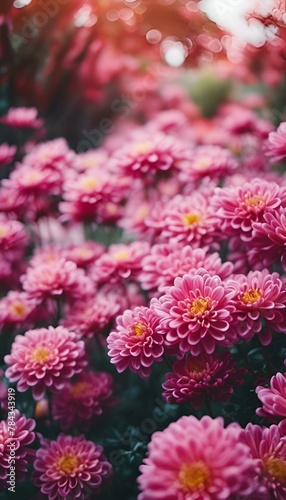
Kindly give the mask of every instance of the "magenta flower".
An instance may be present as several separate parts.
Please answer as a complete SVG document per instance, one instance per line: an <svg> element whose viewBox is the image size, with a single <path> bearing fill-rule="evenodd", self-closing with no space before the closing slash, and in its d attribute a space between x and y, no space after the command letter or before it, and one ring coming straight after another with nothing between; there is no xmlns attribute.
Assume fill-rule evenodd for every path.
<svg viewBox="0 0 286 500"><path fill-rule="evenodd" d="M262 271L250 271L247 276L243 275L235 275L233 280L230 283L237 289L237 294L234 300L235 301L236 311L232 316L237 323L237 333L244 340L249 341L257 334L262 344L267 345L271 342L272 336L271 329L280 332L284 332L286 328L286 296L285 287L277 272L270 274L266 269Z"/></svg>
<svg viewBox="0 0 286 500"><path fill-rule="evenodd" d="M33 419L28 419L24 416L21 416L17 409L15 412L15 424L13 428L8 426L8 420L0 422L0 492L9 487L9 475L12 465L15 469L16 485L20 482L24 481L27 470L27 465L33 461L35 451L29 447L35 439L35 434L33 431L36 424Z"/></svg>
<svg viewBox="0 0 286 500"><path fill-rule="evenodd" d="M138 277L144 290L157 290L162 291L164 287L173 285L174 279L190 272L194 272L199 268L204 268L211 275L217 275L224 279L230 276L233 266L231 262L222 263L218 253L207 254L206 250L202 248L193 248L188 245L182 247L178 245L163 244L152 245L150 254L143 258L142 265L142 271Z"/></svg>
<svg viewBox="0 0 286 500"><path fill-rule="evenodd" d="M19 129L34 128L39 128L43 122L38 117L38 112L36 108L18 107L13 107L8 110L8 112L5 116L1 117L0 122L13 128Z"/></svg>
<svg viewBox="0 0 286 500"><path fill-rule="evenodd" d="M146 225L151 228L155 229L157 234L157 242L186 245L190 245L194 248L208 246L219 239L219 225L221 222L215 211L210 203L210 199L199 191L195 191L191 196L185 196L177 195L165 204L160 203L153 208L146 220Z"/></svg>
<svg viewBox="0 0 286 500"><path fill-rule="evenodd" d="M265 213L271 210L276 210L282 203L286 201L285 195L286 191L277 184L273 182L269 182L256 178L251 183L247 183L241 186L230 188L218 188L214 202L214 206L218 208L218 213L221 218L221 230L228 235L239 235L243 241L250 241L253 227L253 223L262 221Z"/></svg>
<svg viewBox="0 0 286 500"><path fill-rule="evenodd" d="M113 395L113 386L114 382L113 378L110 374L103 372L83 372L71 382L66 385L63 391L53 396L52 401L52 406L53 418L59 421L62 429L64 430L77 428L85 430L88 430L98 417L103 413L105 409L116 404L117 401Z"/></svg>
<svg viewBox="0 0 286 500"><path fill-rule="evenodd" d="M0 144L0 167L4 165L7 165L11 163L16 153L17 149L15 146L10 146L6 143L2 143L4 144Z"/></svg>
<svg viewBox="0 0 286 500"><path fill-rule="evenodd" d="M152 299L151 307L160 319L159 331L164 336L166 348L171 348L171 352L180 355L190 353L195 356L203 352L210 354L214 352L216 345L231 346L237 338L232 326L233 321L232 314L235 310L233 300L235 290L222 281L218 276L212 276L203 269L199 269L195 275L188 274L174 280L174 286L167 288L166 293L159 299Z"/></svg>
<svg viewBox="0 0 286 500"><path fill-rule="evenodd" d="M30 266L27 270L26 274L21 277L21 281L23 285L23 289L27 292L29 296L41 300L51 297L56 298L62 295L69 299L82 298L94 295L94 286L91 280L82 269L78 268L74 262L68 261L62 258L34 266Z"/></svg>
<svg viewBox="0 0 286 500"><path fill-rule="evenodd" d="M93 263L102 255L104 254L105 250L105 246L100 243L92 241L87 241L76 245L72 245L66 248L62 248L62 254L66 259L71 261L75 263L79 267L86 269Z"/></svg>
<svg viewBox="0 0 286 500"><path fill-rule="evenodd" d="M185 148L178 139L157 131L152 133L148 132L143 132L135 134L131 140L124 146L116 151L112 158L113 168L124 176L137 177L141 178L148 175L153 177L156 173L161 171L178 170L181 161L186 157Z"/></svg>
<svg viewBox="0 0 286 500"><path fill-rule="evenodd" d="M196 409L200 408L204 404L205 400L212 401L227 401L231 398L234 388L243 384L243 377L247 371L243 368L235 370L235 365L231 358L230 352L226 351L220 357L216 354L202 354L197 357L189 357L177 362L173 365L173 373L166 373L166 380L163 386L164 391L163 395L169 403L180 403L187 402Z"/></svg>
<svg viewBox="0 0 286 500"><path fill-rule="evenodd" d="M81 372L86 365L84 343L77 340L76 334L67 330L61 326L54 328L51 326L48 328L41 328L27 331L24 335L17 335L12 345L11 354L5 356L4 360L8 367L4 375L12 382L17 382L17 388L19 392L24 392L31 388L34 399L39 400L44 397L47 389L56 392L62 390L72 376Z"/></svg>
<svg viewBox="0 0 286 500"><path fill-rule="evenodd" d="M262 408L257 409L256 412L259 416L265 417L275 421L279 420L282 418L286 418L286 374L278 373L272 377L270 381L270 388L266 388L261 386L256 387L256 392L259 399L263 404Z"/></svg>
<svg viewBox="0 0 286 500"><path fill-rule="evenodd" d="M106 457L102 454L103 450L101 446L97 445L91 441L87 441L84 436L74 437L68 435L60 434L56 441L51 441L47 439L42 439L42 448L37 450L34 465L35 470L32 476L35 486L39 487L48 500L65 500L68 498L75 498L80 500L84 500L89 495L97 495L100 491L103 480L110 475L112 468Z"/></svg>
<svg viewBox="0 0 286 500"><path fill-rule="evenodd" d="M238 167L238 162L230 151L219 146L205 145L196 148L188 160L183 163L181 179L187 182L194 181L199 181L205 177L218 178L223 178L233 173Z"/></svg>
<svg viewBox="0 0 286 500"><path fill-rule="evenodd" d="M267 267L274 262L281 261L281 264L284 271L286 270L286 208L280 207L278 210L265 213L262 221L253 224L253 237L249 251L249 255L250 261L255 263L260 262L266 267Z"/></svg>
<svg viewBox="0 0 286 500"><path fill-rule="evenodd" d="M273 425L269 428L263 428L257 425L248 424L245 430L241 430L241 441L249 447L252 457L257 461L257 477L259 484L257 491L259 491L262 499L268 500L272 499L283 500L286 498L286 442L281 433L279 427Z"/></svg>
<svg viewBox="0 0 286 500"><path fill-rule="evenodd" d="M29 242L29 236L28 232L25 227L20 221L11 219L6 219L3 215L0 219L0 251L3 253L7 253L7 256L11 261L21 259L27 246Z"/></svg>
<svg viewBox="0 0 286 500"><path fill-rule="evenodd" d="M256 461L251 457L249 448L239 438L241 430L238 424L231 424L225 429L222 417L214 419L205 415L200 421L193 416L184 416L176 422L172 423L162 432L156 432L153 436L148 448L148 456L140 467L141 475L138 479L141 492L137 500L202 500L215 500L243 498L255 492L257 487L257 482L253 479Z"/></svg>
<svg viewBox="0 0 286 500"><path fill-rule="evenodd" d="M151 372L151 367L154 362L161 361L164 351L163 344L164 340L162 336L158 331L159 320L152 310L145 307L137 307L133 310L127 310L120 316L116 320L116 329L109 334L107 341L111 363L115 364L118 372L120 373L129 368L132 372L137 373L143 378L147 378Z"/></svg>
<svg viewBox="0 0 286 500"><path fill-rule="evenodd" d="M282 122L278 127L277 131L273 131L269 133L268 139L265 143L265 151L266 155L270 157L270 161L274 163L275 162L283 160L286 156L286 122Z"/></svg>
<svg viewBox="0 0 286 500"><path fill-rule="evenodd" d="M1 327L11 325L19 326L25 324L28 320L29 324L33 319L34 314L37 306L37 300L29 297L25 292L16 291L10 290L5 298L0 299L0 323Z"/></svg>
<svg viewBox="0 0 286 500"><path fill-rule="evenodd" d="M106 296L102 293L98 293L95 299L91 298L84 300L78 300L68 308L62 323L64 327L68 328L69 330L77 332L79 335L90 338L97 336L107 327L111 324L120 310L120 303L114 299L116 297Z"/></svg>
<svg viewBox="0 0 286 500"><path fill-rule="evenodd" d="M136 241L128 244L116 244L110 245L106 253L99 257L90 270L90 275L96 284L112 282L114 283L122 279L136 279L142 268L142 259L149 253L150 249L149 243Z"/></svg>

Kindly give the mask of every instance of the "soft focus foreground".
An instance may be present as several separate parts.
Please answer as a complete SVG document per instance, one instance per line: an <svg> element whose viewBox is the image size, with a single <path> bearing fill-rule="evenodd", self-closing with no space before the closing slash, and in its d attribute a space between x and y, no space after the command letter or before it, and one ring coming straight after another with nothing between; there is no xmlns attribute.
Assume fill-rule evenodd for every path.
<svg viewBox="0 0 286 500"><path fill-rule="evenodd" d="M1 7L0 24L1 47L0 146L0 286L1 359L0 376L0 499L39 500L93 499L104 500L286 500L286 128L285 72L286 8L281 0L251 1L244 7L232 0L172 1L127 0L123 1L17 0Z"/></svg>

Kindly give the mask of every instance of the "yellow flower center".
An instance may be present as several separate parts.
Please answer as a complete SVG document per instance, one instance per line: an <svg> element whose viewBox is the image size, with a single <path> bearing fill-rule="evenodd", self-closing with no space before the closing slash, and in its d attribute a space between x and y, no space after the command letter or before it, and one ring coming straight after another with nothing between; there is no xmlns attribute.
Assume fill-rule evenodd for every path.
<svg viewBox="0 0 286 500"><path fill-rule="evenodd" d="M211 159L207 157L203 157L205 158L201 158L197 161L195 166L200 170L204 170L209 168L211 164Z"/></svg>
<svg viewBox="0 0 286 500"><path fill-rule="evenodd" d="M208 308L209 304L209 302L207 298L199 297L193 301L189 307L189 309L190 313L194 316L200 314L204 314Z"/></svg>
<svg viewBox="0 0 286 500"><path fill-rule="evenodd" d="M26 305L19 301L15 301L10 307L10 312L16 317L20 319L21 318L25 316L27 312L27 308Z"/></svg>
<svg viewBox="0 0 286 500"><path fill-rule="evenodd" d="M207 486L209 482L210 473L208 468L203 462L199 461L191 465L183 465L183 466L180 472L179 477L180 482L184 488L190 491L201 489Z"/></svg>
<svg viewBox="0 0 286 500"><path fill-rule="evenodd" d="M48 360L50 356L50 352L48 348L41 346L40 346L33 351L32 355L32 359L38 363L44 363Z"/></svg>
<svg viewBox="0 0 286 500"><path fill-rule="evenodd" d="M70 475L75 472L78 467L80 463L79 459L77 457L70 455L65 455L60 458L58 462L58 466L62 472L63 472L67 475Z"/></svg>
<svg viewBox="0 0 286 500"><path fill-rule="evenodd" d="M257 289L251 289L242 294L241 301L244 304L253 304L258 301L261 297L262 296L261 292Z"/></svg>
<svg viewBox="0 0 286 500"><path fill-rule="evenodd" d="M202 218L200 214L194 213L186 213L188 214L184 214L182 218L183 222L187 225L190 226L194 225L201 221Z"/></svg>
<svg viewBox="0 0 286 500"><path fill-rule="evenodd" d="M113 255L114 258L119 261L123 261L127 260L130 256L130 252L127 250L120 250L116 252Z"/></svg>
<svg viewBox="0 0 286 500"><path fill-rule="evenodd" d="M85 397L86 393L92 388L92 384L87 382L76 382L70 389L70 393L74 398Z"/></svg>
<svg viewBox="0 0 286 500"><path fill-rule="evenodd" d="M24 179L24 183L26 181L28 183L33 183L38 181L40 177L40 174L38 172L32 171L27 174Z"/></svg>
<svg viewBox="0 0 286 500"><path fill-rule="evenodd" d="M82 180L82 186L83 188L91 191L95 189L98 185L98 183L96 179L89 177L91 178L86 178Z"/></svg>
<svg viewBox="0 0 286 500"><path fill-rule="evenodd" d="M0 238L2 238L6 236L8 231L7 232L7 228L4 226L1 227L0 225Z"/></svg>
<svg viewBox="0 0 286 500"><path fill-rule="evenodd" d="M150 143L139 143L135 145L133 149L135 153L139 153L138 154L142 153L146 153L150 151L151 149L151 147Z"/></svg>
<svg viewBox="0 0 286 500"><path fill-rule="evenodd" d="M137 322L139 323L135 323L132 327L132 330L135 335L136 336L140 336L146 333L146 325L142 322Z"/></svg>
<svg viewBox="0 0 286 500"><path fill-rule="evenodd" d="M267 472L271 474L276 479L282 481L286 481L286 461L282 459L276 458L270 458L264 462L264 466Z"/></svg>
<svg viewBox="0 0 286 500"><path fill-rule="evenodd" d="M246 198L245 202L247 206L252 207L258 207L265 204L264 200L261 196L257 195L255 195L255 196L247 198Z"/></svg>

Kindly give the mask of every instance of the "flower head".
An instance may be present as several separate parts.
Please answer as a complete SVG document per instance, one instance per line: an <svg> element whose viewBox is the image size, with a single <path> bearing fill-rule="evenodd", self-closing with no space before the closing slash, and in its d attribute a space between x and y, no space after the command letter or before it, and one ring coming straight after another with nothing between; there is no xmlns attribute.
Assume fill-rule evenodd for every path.
<svg viewBox="0 0 286 500"><path fill-rule="evenodd" d="M56 441L43 440L43 446L36 453L36 458L34 464L33 480L35 485L40 488L42 493L50 500L64 500L68 498L75 498L80 500L84 500L87 491L93 495L98 495L104 478L108 476L111 472L111 465L102 454L103 450L101 446L97 445L91 441L87 441L84 436L74 437L68 435L60 434Z"/></svg>
<svg viewBox="0 0 286 500"><path fill-rule="evenodd" d="M176 422L172 423L162 432L156 432L153 436L148 448L148 456L140 467L141 475L138 480L141 491L138 500L166 499L171 500L213 500L243 498L256 491L257 484L253 479L255 468L255 460L251 458L249 448L239 438L241 430L238 424L231 424L225 429L223 419L219 417L215 419L205 416L200 420L192 416L184 416Z"/></svg>
<svg viewBox="0 0 286 500"><path fill-rule="evenodd" d="M166 375L166 380L163 385L164 390L163 395L169 403L179 403L188 402L193 408L200 408L206 399L210 401L225 401L229 400L235 387L243 384L243 376L247 371L243 369L235 370L235 365L231 359L230 352L226 351L220 357L216 354L202 354L196 357L191 356L177 362L173 366L173 372Z"/></svg>
<svg viewBox="0 0 286 500"><path fill-rule="evenodd" d="M286 156L286 122L282 122L278 127L277 131L273 131L269 133L268 139L265 143L265 151L266 155L270 157L270 162L275 162L283 160Z"/></svg>
<svg viewBox="0 0 286 500"><path fill-rule="evenodd" d="M4 143L0 145L0 167L4 165L8 165L13 159L17 150L15 146L10 146L6 143Z"/></svg>
<svg viewBox="0 0 286 500"><path fill-rule="evenodd" d="M273 425L269 428L263 428L257 425L248 424L245 430L241 431L241 440L249 447L252 456L257 462L257 478L259 482L259 491L264 499L274 498L278 500L284 500L286 497L286 442L282 435L278 426Z"/></svg>
<svg viewBox="0 0 286 500"><path fill-rule="evenodd" d="M185 275L181 278L176 278L173 286L166 289L166 293L159 299L152 299L151 306L160 320L159 330L165 338L165 345L177 354L184 354L189 352L196 356L202 352L213 353L216 345L232 345L236 337L235 333L231 327L233 322L232 313L234 312L233 297L235 293L234 289L226 284L217 276L212 276L203 269L199 269L197 273Z"/></svg>
<svg viewBox="0 0 286 500"><path fill-rule="evenodd" d="M262 408L257 409L256 413L260 416L270 418L268 419L276 421L282 418L286 418L286 374L278 373L272 377L270 381L270 387L268 388L260 386L256 387L256 392L259 399L263 404Z"/></svg>
<svg viewBox="0 0 286 500"><path fill-rule="evenodd" d="M42 120L37 118L38 112L36 108L18 107L13 107L9 109L7 114L0 119L1 122L13 128L19 129L34 128L39 128L42 124Z"/></svg>
<svg viewBox="0 0 286 500"><path fill-rule="evenodd" d="M189 182L190 180L197 181L205 177L218 178L223 178L232 173L238 168L238 162L229 150L216 146L205 145L197 147L192 154L191 159L183 163L182 180Z"/></svg>
<svg viewBox="0 0 286 500"><path fill-rule="evenodd" d="M53 416L55 420L59 420L62 430L77 428L87 430L104 411L108 407L112 406L117 402L113 395L113 378L110 374L103 372L87 372L79 375L71 382L66 385L63 391L58 394L53 396L52 405Z"/></svg>
<svg viewBox="0 0 286 500"><path fill-rule="evenodd" d="M20 482L24 481L27 470L27 464L32 462L34 457L34 451L29 447L35 439L35 434L33 431L36 424L33 419L28 419L16 410L15 415L15 426L13 426L13 434L11 437L11 427L8 426L9 422L2 420L0 423L0 467L1 471L0 478L0 491L2 491L9 486L9 474L11 471L11 464L15 469L16 485ZM13 457L14 461L12 465L11 457Z"/></svg>
<svg viewBox="0 0 286 500"><path fill-rule="evenodd" d="M17 388L19 392L24 392L31 388L34 399L39 400L43 398L47 389L56 392L60 391L74 374L79 374L87 363L85 356L84 342L78 341L75 333L69 331L61 326L54 328L50 326L49 328L41 328L27 331L24 335L17 335L12 345L11 353L5 356L5 362L8 366L5 375L11 382L17 382Z"/></svg>
<svg viewBox="0 0 286 500"><path fill-rule="evenodd" d="M154 313L146 307L137 307L133 310L127 310L120 316L116 320L116 329L109 334L107 340L109 351L108 353L111 359L111 363L115 364L118 372L122 372L128 368L134 373L138 373L141 377L145 378L150 375L152 364L157 361L161 361L164 350L163 345L163 337L158 332L158 319Z"/></svg>

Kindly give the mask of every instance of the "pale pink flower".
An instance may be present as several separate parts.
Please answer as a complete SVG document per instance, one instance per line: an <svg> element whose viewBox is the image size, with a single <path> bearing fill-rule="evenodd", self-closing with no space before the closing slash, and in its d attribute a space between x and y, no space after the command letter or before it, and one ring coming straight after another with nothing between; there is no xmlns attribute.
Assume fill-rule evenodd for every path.
<svg viewBox="0 0 286 500"><path fill-rule="evenodd" d="M197 357L190 356L173 364L173 373L166 373L166 380L162 386L164 390L163 395L169 403L181 403L186 402L196 409L200 408L206 400L211 401L227 401L230 399L235 387L242 385L244 381L243 377L247 371L243 368L236 370L229 351L224 351L220 357L216 354L202 354Z"/></svg>
<svg viewBox="0 0 286 500"><path fill-rule="evenodd" d="M286 417L286 374L278 373L272 377L270 381L270 387L268 388L260 386L256 387L256 392L259 399L263 404L262 408L257 409L256 413L260 416L270 418L268 419L276 421Z"/></svg>
<svg viewBox="0 0 286 500"><path fill-rule="evenodd" d="M178 195L165 204L159 203L152 210L145 222L147 226L156 230L156 242L167 242L173 244L190 245L194 248L202 247L211 245L219 236L219 227L222 223L210 203L210 199L201 192L196 191L192 196L184 196Z"/></svg>
<svg viewBox="0 0 286 500"><path fill-rule="evenodd" d="M38 487L48 500L65 500L68 498L75 498L79 500L85 500L87 493L92 493L93 497L99 493L103 480L111 474L112 467L103 454L103 450L101 446L97 445L91 441L87 441L83 435L78 437L60 434L55 441L43 439L41 448L37 450L34 465L35 470L32 476L34 484Z"/></svg>
<svg viewBox="0 0 286 500"><path fill-rule="evenodd" d="M164 350L163 344L164 340L162 335L158 331L158 327L159 321L153 311L146 307L137 307L133 310L127 310L120 316L116 320L116 328L108 336L107 341L111 363L115 365L118 372L120 373L129 368L132 372L137 373L143 378L147 378L151 372L151 367L154 362L161 361Z"/></svg>
<svg viewBox="0 0 286 500"><path fill-rule="evenodd" d="M268 139L265 143L265 151L266 155L270 157L270 162L277 162L283 160L286 156L286 122L282 122L278 127L277 131L273 131L269 133Z"/></svg>
<svg viewBox="0 0 286 500"><path fill-rule="evenodd" d="M15 146L10 146L6 143L2 143L4 144L0 144L0 167L4 165L7 165L11 163L16 153L17 149Z"/></svg>
<svg viewBox="0 0 286 500"><path fill-rule="evenodd" d="M151 442L148 447L148 456L140 467L141 475L138 479L141 492L137 500L202 500L234 500L246 497L256 491L257 483L253 478L255 471L256 461L252 458L247 445L241 442L240 437L241 428L234 422L224 429L224 422L221 417L214 419L206 415L200 420L193 416L184 416L176 422L170 424L164 431L154 433Z"/></svg>
<svg viewBox="0 0 286 500"><path fill-rule="evenodd" d="M13 107L8 110L7 114L0 118L0 122L13 128L19 129L34 128L39 128L44 123L38 117L38 112L36 108L18 107Z"/></svg>
<svg viewBox="0 0 286 500"><path fill-rule="evenodd" d="M228 235L240 235L242 240L247 241L251 239L253 223L262 221L265 213L271 210L275 210L286 201L286 190L275 183L256 178L251 183L247 183L242 186L231 188L218 188L216 194L214 201L214 206L218 209L218 214L221 218L221 228L222 232Z"/></svg>
<svg viewBox="0 0 286 500"><path fill-rule="evenodd" d="M29 296L41 300L51 297L56 298L60 296L69 299L82 298L94 295L94 286L91 280L82 269L78 268L75 263L62 258L60 259L29 267L25 275L21 277L23 288Z"/></svg>
<svg viewBox="0 0 286 500"><path fill-rule="evenodd" d="M286 294L285 287L278 273L271 273L265 268L263 271L250 271L247 276L243 275L235 275L230 282L236 290L237 294L234 299L236 310L233 314L233 319L237 324L236 329L238 334L243 340L250 341L256 333L263 345L267 345L271 342L272 336L272 330L280 332L285 332L286 326Z"/></svg>
<svg viewBox="0 0 286 500"><path fill-rule="evenodd" d="M9 481L10 479L9 475L13 472L12 466L15 467L15 480L16 484L24 481L27 470L27 465L32 463L34 458L35 453L33 449L29 447L35 439L35 434L33 431L37 423L32 419L28 419L17 410L15 410L15 425L11 426L12 419L0 422L0 491L10 487ZM13 458L14 462L10 459Z"/></svg>
<svg viewBox="0 0 286 500"><path fill-rule="evenodd" d="M203 269L199 269L196 274L187 274L174 280L174 286L166 288L165 294L158 299L152 299L151 307L157 315L160 320L159 332L164 336L166 346L178 355L190 352L195 356L205 351L209 354L214 352L216 345L229 346L235 342L236 335L232 327L233 320L232 315L235 310L233 300L236 291L217 276L212 276Z"/></svg>
<svg viewBox="0 0 286 500"><path fill-rule="evenodd" d="M218 178L223 178L233 173L238 167L238 162L230 151L219 146L206 145L195 148L188 159L182 165L182 173L180 177L182 180L187 182L194 181L198 181L205 177Z"/></svg>
<svg viewBox="0 0 286 500"><path fill-rule="evenodd" d="M5 298L0 299L0 325L4 327L8 325L14 325L18 327L24 324L30 324L35 318L35 312L37 305L37 301L31 298L24 292L10 290Z"/></svg>
<svg viewBox="0 0 286 500"><path fill-rule="evenodd" d="M241 441L249 447L252 457L257 463L257 478L259 486L256 490L260 492L262 499L268 500L272 499L283 500L286 498L286 441L277 425L273 425L269 428L261 427L257 425L248 424L245 430L241 430Z"/></svg>
<svg viewBox="0 0 286 500"><path fill-rule="evenodd" d="M74 262L77 266L85 269L89 267L93 263L102 255L103 255L105 251L105 247L103 244L93 241L86 241L82 243L75 245L71 245L67 247L62 249L62 255L68 260Z"/></svg>
<svg viewBox="0 0 286 500"><path fill-rule="evenodd" d="M189 245L183 246L167 244L158 244L151 247L151 253L142 259L142 270L139 276L139 280L144 290L157 290L162 291L164 287L173 285L175 278L183 276L191 271L195 271L199 268L203 268L207 270L210 275L219 275L223 280L231 275L233 268L233 264L229 262L222 263L218 253L214 253L208 254L206 250L202 248L193 248Z"/></svg>
<svg viewBox="0 0 286 500"><path fill-rule="evenodd" d="M78 341L75 333L69 331L61 326L54 328L50 326L49 328L41 328L33 330L29 330L23 335L17 335L12 345L11 354L5 356L4 360L8 367L4 375L12 382L17 382L17 391L24 392L31 388L34 399L39 400L44 397L47 389L56 392L61 391L73 375L81 372L87 363L85 357L84 342Z"/></svg>
<svg viewBox="0 0 286 500"><path fill-rule="evenodd" d="M121 279L136 279L142 267L142 260L149 252L150 247L148 243L135 241L128 244L119 243L110 245L106 253L99 257L90 270L90 275L95 283L117 282Z"/></svg>
<svg viewBox="0 0 286 500"><path fill-rule="evenodd" d="M23 223L17 220L7 219L3 215L0 219L0 252L4 254L7 259L11 261L18 260L22 258L30 239L29 234Z"/></svg>
<svg viewBox="0 0 286 500"><path fill-rule="evenodd" d="M53 396L52 401L52 408L53 418L59 421L63 430L79 428L86 431L91 427L107 408L116 404L116 400L113 394L113 389L114 381L112 376L105 372L83 372L72 381L66 385L63 391Z"/></svg>

